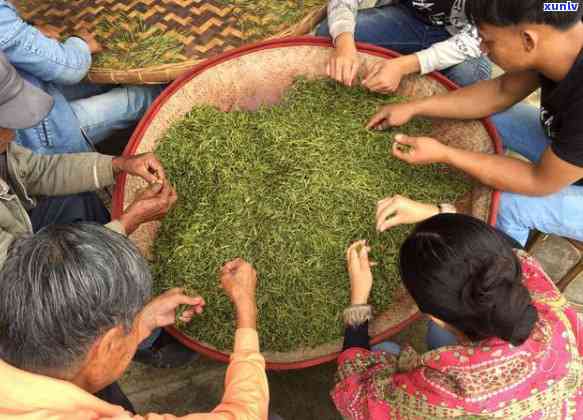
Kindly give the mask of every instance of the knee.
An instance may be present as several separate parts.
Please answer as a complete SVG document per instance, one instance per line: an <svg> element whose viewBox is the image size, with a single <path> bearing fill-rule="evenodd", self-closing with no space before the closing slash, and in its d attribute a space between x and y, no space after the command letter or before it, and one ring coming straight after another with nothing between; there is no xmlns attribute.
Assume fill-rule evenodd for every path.
<svg viewBox="0 0 583 420"><path fill-rule="evenodd" d="M525 220L526 215L524 210L529 208L528 197L522 196L514 193L502 192L500 198L500 204L497 219L497 228L504 232L518 242L521 246L525 246L527 241L531 226L530 220Z"/></svg>
<svg viewBox="0 0 583 420"><path fill-rule="evenodd" d="M492 66L489 60L483 56L475 59L468 60L453 67L448 73L449 77L460 86L467 86L478 82L482 80L487 80L491 78Z"/></svg>
<svg viewBox="0 0 583 420"><path fill-rule="evenodd" d="M163 90L165 86L162 85L158 86L128 86L124 87L128 103L128 112L135 112L141 114L147 110L152 103L160 94Z"/></svg>

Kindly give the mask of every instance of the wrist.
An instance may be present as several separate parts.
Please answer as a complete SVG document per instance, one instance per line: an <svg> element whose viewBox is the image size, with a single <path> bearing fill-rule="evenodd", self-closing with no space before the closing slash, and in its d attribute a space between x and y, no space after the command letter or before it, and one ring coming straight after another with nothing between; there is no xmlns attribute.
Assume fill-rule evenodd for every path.
<svg viewBox="0 0 583 420"><path fill-rule="evenodd" d="M114 174L114 175L118 175L120 173L124 171L123 167L125 163L125 158L121 157L116 157L112 159L112 167Z"/></svg>
<svg viewBox="0 0 583 420"><path fill-rule="evenodd" d="M123 213L117 220L123 227L125 232L128 236L132 234L138 227L139 223L136 222L134 217L133 217L128 213Z"/></svg>
<svg viewBox="0 0 583 420"><path fill-rule="evenodd" d="M456 149L452 147L442 144L442 151L441 156L437 163L440 163L445 164L449 166L457 167L455 163L455 155Z"/></svg>
<svg viewBox="0 0 583 420"><path fill-rule="evenodd" d="M365 305L368 303L370 292L352 292L351 295L351 305Z"/></svg>
<svg viewBox="0 0 583 420"><path fill-rule="evenodd" d="M344 32L339 35L334 41L335 47L339 54L349 54L356 53L356 45L353 34L348 32Z"/></svg>
<svg viewBox="0 0 583 420"><path fill-rule="evenodd" d="M418 59L415 54L410 54L412 55L407 55L397 58L397 64L400 69L402 75L407 75L420 72L420 64Z"/></svg>
<svg viewBox="0 0 583 420"><path fill-rule="evenodd" d="M249 328L256 329L257 321L257 312L256 303L250 303L236 304L237 328Z"/></svg>
<svg viewBox="0 0 583 420"><path fill-rule="evenodd" d="M423 220L425 220L442 213L441 210L440 205L425 204L425 216Z"/></svg>

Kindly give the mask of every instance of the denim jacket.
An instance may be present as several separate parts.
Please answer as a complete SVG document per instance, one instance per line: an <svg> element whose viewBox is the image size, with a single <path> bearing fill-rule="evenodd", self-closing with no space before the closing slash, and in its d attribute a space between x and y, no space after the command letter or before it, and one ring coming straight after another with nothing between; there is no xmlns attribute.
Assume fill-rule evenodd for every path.
<svg viewBox="0 0 583 420"><path fill-rule="evenodd" d="M67 99L61 91L60 85L72 85L81 81L86 75L91 65L91 53L86 43L79 38L73 37L61 43L46 37L35 28L22 20L14 6L4 0L0 0L0 47L23 78L52 96L54 100L54 107L48 116L36 127L17 131L17 143L41 154L50 154L88 151L89 147L80 128L80 124Z"/></svg>

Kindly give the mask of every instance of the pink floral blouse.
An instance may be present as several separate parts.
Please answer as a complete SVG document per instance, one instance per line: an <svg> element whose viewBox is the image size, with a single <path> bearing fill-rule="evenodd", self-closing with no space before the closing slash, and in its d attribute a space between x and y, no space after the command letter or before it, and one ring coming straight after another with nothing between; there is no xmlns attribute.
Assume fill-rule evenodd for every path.
<svg viewBox="0 0 583 420"><path fill-rule="evenodd" d="M502 418L506 419L583 419L583 333L582 318L569 307L566 301L536 261L524 253L520 253L525 283L531 293L540 318L530 338L519 348L497 338L461 345L445 347L419 355L411 347L405 347L399 357L384 353L374 353L361 349L349 349L340 355L336 385L332 393L334 403L344 418L357 420L416 419L442 419L453 418L476 419Z"/></svg>

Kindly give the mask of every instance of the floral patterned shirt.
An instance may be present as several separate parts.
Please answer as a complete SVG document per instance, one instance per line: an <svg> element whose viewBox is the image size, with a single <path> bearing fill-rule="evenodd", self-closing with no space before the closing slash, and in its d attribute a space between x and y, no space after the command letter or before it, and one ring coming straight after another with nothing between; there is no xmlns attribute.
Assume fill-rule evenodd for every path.
<svg viewBox="0 0 583 420"><path fill-rule="evenodd" d="M530 291L540 317L529 339L518 348L498 338L462 345L444 347L419 355L410 347L405 348L398 357L385 353L374 353L354 347L340 355L337 382L331 396L344 418L358 420L469 418L473 419L492 418L541 420L546 419L583 419L583 323L579 315L574 312L536 261L524 253L520 253L525 284Z"/></svg>

